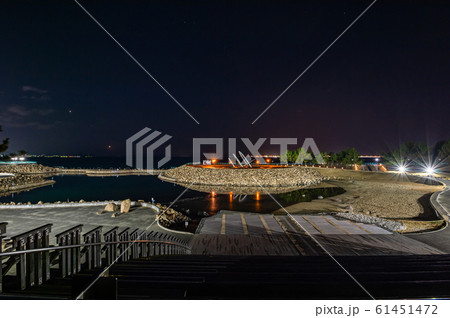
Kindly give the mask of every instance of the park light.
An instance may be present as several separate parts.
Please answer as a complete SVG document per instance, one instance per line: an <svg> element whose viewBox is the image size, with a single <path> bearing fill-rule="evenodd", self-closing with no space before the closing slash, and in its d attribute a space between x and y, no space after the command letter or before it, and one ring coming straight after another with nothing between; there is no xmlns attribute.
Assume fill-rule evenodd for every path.
<svg viewBox="0 0 450 318"><path fill-rule="evenodd" d="M428 175L432 175L435 171L433 167L427 167L425 171L427 174Z"/></svg>
<svg viewBox="0 0 450 318"><path fill-rule="evenodd" d="M398 167L398 172L403 173L407 172L406 171L406 167L402 165Z"/></svg>

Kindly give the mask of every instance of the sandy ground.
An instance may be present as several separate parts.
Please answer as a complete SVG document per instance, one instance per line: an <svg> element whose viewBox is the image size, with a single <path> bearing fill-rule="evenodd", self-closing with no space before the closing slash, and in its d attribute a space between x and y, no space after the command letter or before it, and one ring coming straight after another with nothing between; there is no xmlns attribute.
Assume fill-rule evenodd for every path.
<svg viewBox="0 0 450 318"><path fill-rule="evenodd" d="M340 212L351 211L355 213L359 213L391 219L423 221L436 219L434 212L429 205L429 198L432 193L443 189L443 186L429 185L415 182L414 178L402 176L396 173L368 172L334 169L319 168L318 170L323 175L332 178L332 180L322 185L341 187L345 189L345 193L334 197L295 204L285 208L291 213L332 212ZM278 210L274 213L280 212L283 210Z"/></svg>

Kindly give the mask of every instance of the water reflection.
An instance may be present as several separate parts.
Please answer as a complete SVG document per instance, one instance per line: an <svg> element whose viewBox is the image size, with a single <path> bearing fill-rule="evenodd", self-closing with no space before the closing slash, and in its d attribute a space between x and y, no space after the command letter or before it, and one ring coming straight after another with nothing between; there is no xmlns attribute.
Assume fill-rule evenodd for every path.
<svg viewBox="0 0 450 318"><path fill-rule="evenodd" d="M324 198L344 193L344 189L337 187L328 187L324 188L304 188L284 193L266 195L256 190L254 194L240 194L231 191L224 194L220 194L221 190L210 191L209 194L194 200L190 199L178 201L175 208L183 212L183 209L188 209L199 212L199 215L203 215L203 212L212 215L222 210L228 210L244 212L269 213L279 209L281 207L273 200L272 195L282 206L287 206L301 202L308 202L318 198L319 196Z"/></svg>
<svg viewBox="0 0 450 318"><path fill-rule="evenodd" d="M306 186L292 186L274 187L270 187L264 186L263 189L258 186L249 187L237 186L220 186L196 185L192 185L181 183L173 183L185 187L189 187L189 189L201 192L210 193L214 192L216 194L225 194L234 196L239 195L245 195L260 196L267 192L271 194L288 193L296 190L309 188ZM317 185L314 186L317 187Z"/></svg>

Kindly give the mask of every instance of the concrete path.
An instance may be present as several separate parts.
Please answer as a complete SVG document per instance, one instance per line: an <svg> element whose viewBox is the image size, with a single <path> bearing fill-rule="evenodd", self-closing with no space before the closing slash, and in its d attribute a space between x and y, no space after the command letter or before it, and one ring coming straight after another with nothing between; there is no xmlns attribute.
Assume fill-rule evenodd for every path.
<svg viewBox="0 0 450 318"><path fill-rule="evenodd" d="M103 206L86 206L82 207L77 207L63 208L59 207L16 209L0 209L0 222L8 222L6 236L9 237L20 234L38 227L49 223L53 224L52 229L51 238L53 239L54 235L79 224L83 224L83 232L86 232L98 226L103 226L103 233L116 226L123 229L129 227L133 229L137 228L143 230L153 222L157 214L155 210L145 207L140 207L134 208L128 213L122 214L116 218L111 218L112 213L110 212L99 215L96 214L97 211L102 210ZM185 239L191 235L178 234L164 229L155 222L148 230L167 233Z"/></svg>
<svg viewBox="0 0 450 318"><path fill-rule="evenodd" d="M433 232L427 233L409 234L405 236L427 244L441 250L446 253L450 253L450 228L447 224L447 227L441 230ZM431 201L433 205L441 214L446 215L450 217L450 180L440 180L446 185L445 189L436 195L433 195Z"/></svg>

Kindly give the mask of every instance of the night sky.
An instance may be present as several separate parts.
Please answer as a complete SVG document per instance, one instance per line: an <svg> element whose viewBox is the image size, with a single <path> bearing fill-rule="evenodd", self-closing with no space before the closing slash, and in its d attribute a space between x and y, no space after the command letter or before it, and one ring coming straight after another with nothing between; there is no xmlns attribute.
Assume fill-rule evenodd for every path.
<svg viewBox="0 0 450 318"><path fill-rule="evenodd" d="M1 1L0 3L0 124L3 128L0 138L10 137L11 151L25 149L34 154L60 154L125 155L125 139L147 126L173 136L172 150L175 155L190 155L193 137L248 137L255 141L259 137L313 137L321 151L339 151L346 147L355 147L362 153L378 153L408 140L432 143L450 137L450 1L377 1L282 98L253 125L255 118L373 1L305 1L301 3L231 1L226 4L215 2L137 2L117 3L80 0L81 4L199 121L199 126L141 69L124 52L74 1Z"/></svg>

